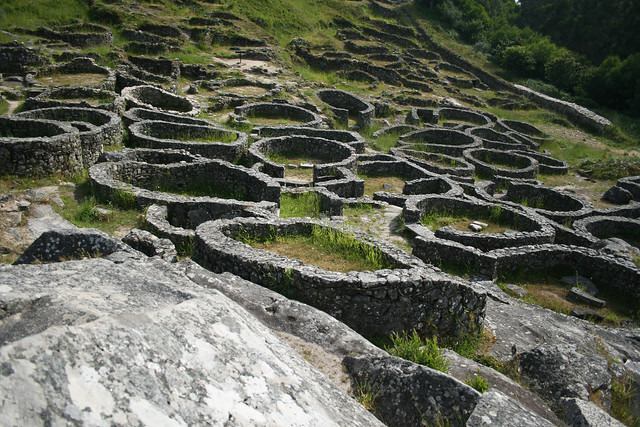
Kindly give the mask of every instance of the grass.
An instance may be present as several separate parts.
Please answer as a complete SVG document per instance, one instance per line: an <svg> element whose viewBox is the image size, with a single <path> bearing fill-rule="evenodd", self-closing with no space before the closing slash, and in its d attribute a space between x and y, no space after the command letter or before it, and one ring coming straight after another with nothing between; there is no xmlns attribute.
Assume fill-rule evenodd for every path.
<svg viewBox="0 0 640 427"><path fill-rule="evenodd" d="M611 415L625 425L629 426L640 427L640 419L636 418L632 409L632 405L634 396L631 379L629 377L619 380L613 380L611 387Z"/></svg>
<svg viewBox="0 0 640 427"><path fill-rule="evenodd" d="M281 164L294 164L298 166L302 164L319 164L326 163L326 160L317 157L313 157L303 153L293 150L289 151L277 152L270 152L266 153L266 157L270 160L276 163Z"/></svg>
<svg viewBox="0 0 640 427"><path fill-rule="evenodd" d="M282 218L297 217L312 217L316 218L320 216L322 205L321 197L316 192L306 192L302 193L281 193L280 210L280 215Z"/></svg>
<svg viewBox="0 0 640 427"><path fill-rule="evenodd" d="M613 157L608 156L600 159L591 159L585 160L578 165L579 170L583 173L594 179L607 180L615 180L623 177L640 175L640 157L633 155L629 156Z"/></svg>
<svg viewBox="0 0 640 427"><path fill-rule="evenodd" d="M241 237L237 239L256 248L271 251L292 258L300 259L304 263L313 265L328 270L341 272L388 269L393 267L379 250L367 244L356 240L353 235L328 228L314 225L308 235L297 234L293 235L270 235L255 239Z"/></svg>
<svg viewBox="0 0 640 427"><path fill-rule="evenodd" d="M369 382L366 381L362 383L356 383L357 388L355 393L355 397L356 401L362 405L366 410L371 412L375 412L375 402L378 397L379 393L373 391L373 388Z"/></svg>
<svg viewBox="0 0 640 427"><path fill-rule="evenodd" d="M375 125L368 128L361 132L365 139L368 146L379 152L384 153L389 153L390 149L397 146L398 140L400 136L407 132L396 132L388 133L378 137L377 138L373 137L373 133L382 127L379 125Z"/></svg>
<svg viewBox="0 0 640 427"><path fill-rule="evenodd" d="M402 193L405 184L406 178L401 176L387 175L377 176L362 174L358 174L358 177L364 180L365 182L364 194L372 198L374 193L378 191L382 191L394 193ZM390 185L390 189L383 188Z"/></svg>
<svg viewBox="0 0 640 427"><path fill-rule="evenodd" d="M0 115L4 115L8 112L9 108L10 107L9 102L4 99L0 99Z"/></svg>
<svg viewBox="0 0 640 427"><path fill-rule="evenodd" d="M437 211L426 213L421 219L421 223L434 231L442 227L449 226L460 231L469 231L469 226L472 222L477 221L483 222L488 225L479 232L482 233L502 233L509 229L519 230L517 223L508 222L502 219L502 209L498 206L491 206L482 214L466 212L464 211L459 212Z"/></svg>
<svg viewBox="0 0 640 427"><path fill-rule="evenodd" d="M391 345L384 348L390 355L402 358L443 372L448 374L448 361L442 356L441 351L437 344L437 337L430 339L422 339L415 330L411 333L403 332L401 334L395 333L390 336L391 341Z"/></svg>
<svg viewBox="0 0 640 427"><path fill-rule="evenodd" d="M640 312L640 306L637 302L614 289L604 286L599 286L598 298L605 300L607 305L601 308L595 308L573 302L566 299L571 287L577 286L560 282L561 271L554 274L545 273L526 275L514 275L507 278L501 277L497 283L499 287L509 293L506 287L506 283L514 283L524 288L529 294L522 300L559 313L569 315L573 308L589 309L603 316L604 320L602 324L610 326L620 326L622 319L637 319ZM567 275L579 274L575 272L567 272Z"/></svg>
<svg viewBox="0 0 640 427"><path fill-rule="evenodd" d="M463 382L481 393L486 392L489 388L488 384L487 379L477 374L472 374L474 375L469 377Z"/></svg>
<svg viewBox="0 0 640 427"><path fill-rule="evenodd" d="M237 140L238 136L235 132L217 131L213 131L211 132L207 132L207 134L201 135L196 135L189 132L183 133L179 133L169 136L173 139L181 141L195 142L216 143L231 143Z"/></svg>
<svg viewBox="0 0 640 427"><path fill-rule="evenodd" d="M248 115L247 118L249 121L255 125L266 126L289 125L293 125L305 123L306 121L301 119L282 117L270 117L262 115Z"/></svg>
<svg viewBox="0 0 640 427"><path fill-rule="evenodd" d="M13 27L35 28L41 25L53 22L57 24L68 23L75 19L88 20L89 7L86 1L78 0L32 0L28 1L20 0L3 0L3 4L0 8L0 28L7 29Z"/></svg>
<svg viewBox="0 0 640 427"><path fill-rule="evenodd" d="M82 85L86 86L99 84L106 80L106 75L94 73L79 73L75 74L54 74L56 75L38 77L38 81L44 85L53 86L65 86Z"/></svg>

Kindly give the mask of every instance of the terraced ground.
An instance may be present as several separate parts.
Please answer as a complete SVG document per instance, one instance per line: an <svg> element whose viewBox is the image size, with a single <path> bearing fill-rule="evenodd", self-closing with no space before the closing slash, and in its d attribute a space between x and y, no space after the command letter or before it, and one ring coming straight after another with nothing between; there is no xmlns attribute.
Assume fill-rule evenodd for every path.
<svg viewBox="0 0 640 427"><path fill-rule="evenodd" d="M321 222L367 234L404 252L433 283L446 283L462 293L411 310L425 313L409 328L458 352L492 387L521 402L527 410L552 423L575 423L564 398L588 402L603 418L612 415L628 425L638 425L632 383L639 380L640 262L640 177L640 134L629 120L614 114L613 121L578 106L532 94L505 80L489 60L451 38L411 1L169 1L9 1L0 7L0 194L0 245L2 262L13 263L46 227L69 228L55 213L81 227L95 227L121 239L134 228L144 228L172 241L182 262L192 258L205 266L203 222L247 217L275 220L282 210L282 217L315 217ZM409 418L397 418L403 405L375 404L376 392L355 381L348 392L386 424L459 424L468 418L474 407L452 412L418 396ZM386 287L413 278L389 276L402 267L350 274L369 265L339 253L325 254L327 277L340 277L330 266L340 260L341 281L364 277L358 296L363 307L399 297ZM254 247L306 260L319 242L292 236L274 236ZM306 271L296 263L279 273L280 285L270 286L260 271L225 270L282 293ZM359 321L335 308L329 313L382 347L390 339L358 330ZM589 300L572 300L572 288L587 292L592 284L608 307L594 309ZM330 376L342 368L320 364L317 349L302 355ZM553 372L564 351L576 368L565 375ZM459 302L466 291L485 301L481 307ZM310 305L329 306L321 294L301 300ZM458 366L451 373L464 382L473 373ZM261 157L252 153L251 144L264 139ZM589 218L608 228L589 231ZM522 420L502 414L502 426ZM347 251L358 252L363 245L350 242ZM64 140L64 151L57 152L56 138ZM448 353L452 364L460 364L459 355ZM84 110L108 112L95 117ZM473 221L486 222L472 231Z"/></svg>

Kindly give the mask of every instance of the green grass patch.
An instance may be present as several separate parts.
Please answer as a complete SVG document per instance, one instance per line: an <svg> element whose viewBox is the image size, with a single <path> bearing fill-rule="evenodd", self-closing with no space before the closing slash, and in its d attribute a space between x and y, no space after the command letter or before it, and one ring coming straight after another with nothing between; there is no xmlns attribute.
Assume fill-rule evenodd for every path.
<svg viewBox="0 0 640 427"><path fill-rule="evenodd" d="M602 324L610 326L620 326L623 320L640 320L640 304L632 298L608 286L598 286L599 293L597 297L607 302L606 307L596 308L574 302L566 298L572 286L580 287L576 284L568 284L560 281L560 277L569 275L571 276L580 274L573 270L556 268L553 273L546 273L542 272L526 274L520 273L499 278L496 284L506 292L510 293L506 287L507 283L513 283L525 289L529 295L522 298L523 302L537 305L559 313L569 315L573 308L579 308L591 310L603 316L604 320Z"/></svg>
<svg viewBox="0 0 640 427"><path fill-rule="evenodd" d="M41 25L53 23L57 25L61 24L68 23L74 20L88 21L89 7L86 1L78 0L3 0L0 10L0 28L6 29L14 27L21 27L34 29Z"/></svg>
<svg viewBox="0 0 640 427"><path fill-rule="evenodd" d="M245 236L236 236L238 240L257 248L272 251L291 258L299 259L305 263L317 266L326 270L341 272L388 269L394 267L379 250L372 246L357 240L352 234L314 225L308 235L297 234L293 235L281 235L271 234L254 238L249 238Z"/></svg>
<svg viewBox="0 0 640 427"><path fill-rule="evenodd" d="M359 178L364 180L365 183L364 194L372 198L374 193L378 191L383 191L393 193L402 193L405 183L408 178L403 176L389 175L374 175L358 174Z"/></svg>
<svg viewBox="0 0 640 427"><path fill-rule="evenodd" d="M5 115L8 111L10 106L8 101L4 99L1 99L0 102L0 115Z"/></svg>
<svg viewBox="0 0 640 427"><path fill-rule="evenodd" d="M472 222L477 221L483 222L488 225L479 232L482 233L502 233L508 229L519 230L517 222L511 222L507 221L502 218L502 208L499 206L491 206L486 209L486 212L479 214L466 211L455 212L443 211L437 211L429 212L421 217L421 223L434 231L442 227L449 226L459 231L470 231L469 226Z"/></svg>
<svg viewBox="0 0 640 427"><path fill-rule="evenodd" d="M589 159L582 162L578 165L580 173L585 174L594 179L615 180L623 177L640 175L640 157L633 155L627 155L619 157L612 157L608 156L600 159Z"/></svg>
<svg viewBox="0 0 640 427"><path fill-rule="evenodd" d="M231 143L236 141L238 137L238 134L234 132L218 131L213 131L206 134L193 134L188 132L171 135L171 138L176 140L183 141L193 142L216 143Z"/></svg>
<svg viewBox="0 0 640 427"><path fill-rule="evenodd" d="M280 215L282 218L297 217L312 217L316 218L320 216L322 205L321 197L316 192L306 192L302 193L281 193L280 210Z"/></svg>
<svg viewBox="0 0 640 427"><path fill-rule="evenodd" d="M430 339L422 339L415 330L411 333L403 332L401 334L395 333L390 336L391 341L391 345L385 347L385 349L390 355L402 358L443 372L448 374L448 362L442 355L437 342L437 337Z"/></svg>
<svg viewBox="0 0 640 427"><path fill-rule="evenodd" d="M300 165L303 164L319 164L326 163L326 160L321 159L316 157L313 157L299 151L293 150L288 151L276 152L267 152L266 157L270 160L276 163L285 165L290 164Z"/></svg>
<svg viewBox="0 0 640 427"><path fill-rule="evenodd" d="M96 228L111 234L122 228L139 228L143 227L144 221L142 213L132 205L128 208L123 208L119 206L117 201L102 203L98 202L91 192L91 188L90 181L86 178L79 182L75 188L69 187L60 187L60 196L65 205L61 207L54 205L54 210L63 217L79 227L88 228ZM97 208L107 209L112 212L106 215L98 212Z"/></svg>
<svg viewBox="0 0 640 427"><path fill-rule="evenodd" d="M465 383L481 393L486 392L489 388L488 384L487 379L477 374L473 374L473 375L464 380Z"/></svg>
<svg viewBox="0 0 640 427"><path fill-rule="evenodd" d="M627 426L640 427L640 419L634 417L632 406L634 395L630 377L628 377L620 380L614 379L611 385L611 415L622 423Z"/></svg>

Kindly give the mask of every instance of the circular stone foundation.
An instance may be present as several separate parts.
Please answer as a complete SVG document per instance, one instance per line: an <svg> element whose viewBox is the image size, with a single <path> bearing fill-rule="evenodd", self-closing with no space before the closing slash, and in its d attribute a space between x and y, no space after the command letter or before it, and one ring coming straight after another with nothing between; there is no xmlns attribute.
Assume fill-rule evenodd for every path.
<svg viewBox="0 0 640 427"><path fill-rule="evenodd" d="M532 148L531 146L520 141L506 134L498 132L492 129L484 127L467 128L465 132L470 135L476 136L482 139L484 148L506 151L521 150L528 150Z"/></svg>
<svg viewBox="0 0 640 427"><path fill-rule="evenodd" d="M568 223L585 217L591 214L593 207L590 203L570 193L547 187L523 183L514 183L510 183L506 195L500 200L505 201L514 202L518 204L532 209L539 214L560 224Z"/></svg>
<svg viewBox="0 0 640 427"><path fill-rule="evenodd" d="M530 157L505 151L486 149L470 149L463 153L464 157L467 161L475 166L477 175L492 178L498 176L502 177L526 179L536 179L538 172L538 162Z"/></svg>
<svg viewBox="0 0 640 427"><path fill-rule="evenodd" d="M96 108L113 112L119 115L124 113L125 106L124 99L119 95L112 91L104 90L81 86L71 86L67 87L60 87L47 89L36 97L25 99L24 108L28 110L57 107L90 108Z"/></svg>
<svg viewBox="0 0 640 427"><path fill-rule="evenodd" d="M162 163L163 155L156 155L156 163L148 163L143 160L150 155L147 150L143 157L111 163L99 163L91 167L89 171L95 194L102 199L112 201L116 204L142 207L154 204L186 203L190 201L213 204L227 203L244 207L237 210L255 207L263 202L272 202L276 209L280 198L280 186L270 177L254 170L232 164L221 160L201 159L188 163L184 161L175 162L175 153L169 159L170 163Z"/></svg>
<svg viewBox="0 0 640 427"><path fill-rule="evenodd" d="M138 108L132 108L124 113L122 117L123 121L127 127L136 122L145 121L161 121L174 123L191 124L205 126L210 126L214 124L207 120L194 118L194 117L177 114L173 114L154 109Z"/></svg>
<svg viewBox="0 0 640 427"><path fill-rule="evenodd" d="M496 130L503 132L513 132L525 135L528 138L539 144L553 140L553 138L536 127L528 123L512 120L502 119L498 119L495 126Z"/></svg>
<svg viewBox="0 0 640 427"><path fill-rule="evenodd" d="M310 304L334 316L364 335L385 335L403 330L414 329L427 334L437 331L446 336L458 336L465 332L474 331L481 325L485 298L457 280L428 268L419 260L388 244L376 240L363 234L354 234L336 226L309 219L292 218L265 220L243 219L207 222L196 229L194 261L215 272L227 271L279 292L290 298ZM307 236L338 235L338 240L353 242L363 251L384 261L391 269L343 273L327 270L269 251L253 247L241 241L263 241L271 236Z"/></svg>
<svg viewBox="0 0 640 427"><path fill-rule="evenodd" d="M419 151L423 151L440 153L459 158L466 149L479 148L483 145L481 139L456 130L431 128L427 128L402 135L399 140L400 148L407 148Z"/></svg>
<svg viewBox="0 0 640 427"><path fill-rule="evenodd" d="M74 127L67 123L42 120L0 116L0 174L35 177L56 174L70 175L82 170L82 145L78 130Z"/></svg>
<svg viewBox="0 0 640 427"><path fill-rule="evenodd" d="M501 248L537 244L552 243L555 235L554 229L542 218L504 205L485 203L478 199L449 197L441 195L429 195L424 197L412 198L407 201L403 213L405 223L436 226L442 222L448 222L457 223L456 228L448 225L442 226L432 230L436 238L457 242L484 251L488 251ZM471 231L468 227L474 220L487 224L482 232ZM505 230L500 232L490 232L493 228ZM424 235L430 233L418 233Z"/></svg>
<svg viewBox="0 0 640 427"><path fill-rule="evenodd" d="M172 113L183 114L193 116L200 114L200 109L198 105L186 98L176 95L154 86L145 85L124 88L121 93L126 101L128 109L136 107L140 108L157 109Z"/></svg>
<svg viewBox="0 0 640 427"><path fill-rule="evenodd" d="M248 136L244 133L219 127L212 124L205 125L151 120L133 123L129 128L130 134L130 142L140 147L160 149L180 149L212 159L220 159L233 162L239 159L246 151L248 143Z"/></svg>
<svg viewBox="0 0 640 427"><path fill-rule="evenodd" d="M258 130L259 137L276 137L294 135L300 135L316 137L345 143L352 147L356 153L361 154L365 152L365 139L359 133L345 130L334 130L310 128L311 127L276 126L278 127L266 127Z"/></svg>
<svg viewBox="0 0 640 427"><path fill-rule="evenodd" d="M78 57L67 63L53 65L39 69L34 77L38 83L48 86L77 86L78 82L82 82L84 87L90 87L102 90L115 91L116 76L114 71L107 67L103 67L95 63L93 59L85 57Z"/></svg>
<svg viewBox="0 0 640 427"><path fill-rule="evenodd" d="M123 131L120 117L111 112L92 108L80 108L58 107L54 108L39 109L23 112L16 115L16 117L22 117L34 119L41 119L68 122L78 129L82 148L82 159L84 167L88 167L95 163L103 149L103 145L112 146L120 145L123 135Z"/></svg>
<svg viewBox="0 0 640 427"><path fill-rule="evenodd" d="M473 179L475 171L475 167L463 158L450 156L444 154L432 153L421 151L412 150L408 148L392 148L391 153L397 156L406 157L408 161L414 163L430 172L441 174L450 175L452 179L459 177L465 177Z"/></svg>
<svg viewBox="0 0 640 427"><path fill-rule="evenodd" d="M221 96L243 99L249 99L260 100L278 95L282 90L282 86L276 83L269 83L256 80L251 80L244 78L238 78L234 79L228 79L220 82L216 93Z"/></svg>
<svg viewBox="0 0 640 427"><path fill-rule="evenodd" d="M579 232L587 233L599 239L615 238L619 238L640 249L640 220L623 217L609 216L592 216L573 222L573 229Z"/></svg>
<svg viewBox="0 0 640 427"><path fill-rule="evenodd" d="M317 93L318 98L330 106L336 116L336 119L343 124L348 124L349 116L352 115L357 116L357 124L361 130L368 127L373 123L375 115L375 107L371 104L365 101L353 94L340 90L328 89L319 91Z"/></svg>
<svg viewBox="0 0 640 427"><path fill-rule="evenodd" d="M289 104L279 103L250 103L235 108L234 112L235 116L245 118L254 125L259 126L279 126L281 125L303 127L318 127L322 122L321 117L309 110ZM292 125L291 121L295 122Z"/></svg>
<svg viewBox="0 0 640 427"><path fill-rule="evenodd" d="M356 155L353 148L342 142L309 136L295 135L261 139L250 146L248 153L250 161L262 164L261 170L265 173L276 178L287 178L286 170L289 165L295 165L297 169L306 167L313 169L312 181L316 181L318 177L330 174L332 170L339 168L353 169L356 161Z"/></svg>

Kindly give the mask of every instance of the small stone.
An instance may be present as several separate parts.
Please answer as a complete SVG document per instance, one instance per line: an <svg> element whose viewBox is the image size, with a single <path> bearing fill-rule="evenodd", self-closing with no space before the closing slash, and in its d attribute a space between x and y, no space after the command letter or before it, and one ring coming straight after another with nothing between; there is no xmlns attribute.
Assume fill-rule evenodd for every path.
<svg viewBox="0 0 640 427"><path fill-rule="evenodd" d="M24 211L28 210L31 205L31 204L29 201L25 200L20 200L16 202L16 206L20 211Z"/></svg>
<svg viewBox="0 0 640 427"><path fill-rule="evenodd" d="M598 288L596 286L592 281L585 277L577 275L578 276L565 276L561 278L561 282L570 285L585 289L585 292L593 296L597 296L599 292Z"/></svg>
<svg viewBox="0 0 640 427"><path fill-rule="evenodd" d="M604 307L606 304L606 302L593 296L586 292L576 287L572 287L567 297L569 299L571 299L579 303L583 303L595 307Z"/></svg>
<svg viewBox="0 0 640 427"><path fill-rule="evenodd" d="M106 220L110 218L113 214L113 211L111 210L99 207L95 207L94 210L100 220Z"/></svg>
<svg viewBox="0 0 640 427"><path fill-rule="evenodd" d="M604 320L604 316L603 316L598 313L591 310L579 308L580 307L576 307L571 310L570 315L584 320L589 320L597 322L600 322Z"/></svg>
<svg viewBox="0 0 640 427"><path fill-rule="evenodd" d="M303 163L301 163L300 166L300 168L306 169L310 169L313 168L313 164Z"/></svg>
<svg viewBox="0 0 640 427"><path fill-rule="evenodd" d="M473 221L473 225L474 224L481 226L482 228L486 228L488 225L489 224L478 221Z"/></svg>
<svg viewBox="0 0 640 427"><path fill-rule="evenodd" d="M393 188L390 184L386 183L383 183L382 188L385 190L389 191L393 190Z"/></svg>
<svg viewBox="0 0 640 427"><path fill-rule="evenodd" d="M298 165L294 164L287 164L287 168L290 169L297 169L298 167Z"/></svg>
<svg viewBox="0 0 640 427"><path fill-rule="evenodd" d="M618 186L614 186L610 188L603 194L602 199L610 202L614 204L626 204L630 202L633 196L628 190Z"/></svg>
<svg viewBox="0 0 640 427"><path fill-rule="evenodd" d="M613 427L618 426L622 427L624 424L613 418L602 409L592 402L574 398L563 398L559 404L563 410L564 419L569 425L580 426L606 426Z"/></svg>
<svg viewBox="0 0 640 427"><path fill-rule="evenodd" d="M469 225L469 229L470 229L475 232L479 232L482 231L482 227L476 224L473 223Z"/></svg>
<svg viewBox="0 0 640 427"><path fill-rule="evenodd" d="M523 288L517 285L513 284L507 284L506 289L515 295L519 298L522 298L528 295L528 292Z"/></svg>

